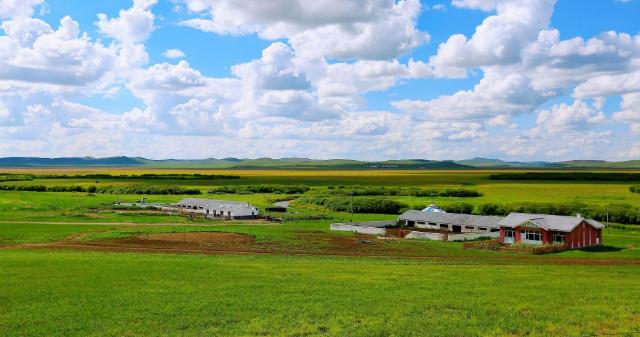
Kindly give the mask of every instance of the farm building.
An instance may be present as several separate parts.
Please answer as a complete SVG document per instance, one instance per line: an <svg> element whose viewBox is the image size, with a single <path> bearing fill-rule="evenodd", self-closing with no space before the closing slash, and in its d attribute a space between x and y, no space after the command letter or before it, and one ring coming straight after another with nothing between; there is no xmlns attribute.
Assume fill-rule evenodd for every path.
<svg viewBox="0 0 640 337"><path fill-rule="evenodd" d="M447 231L455 233L489 233L493 232L497 234L500 229L499 222L504 218L496 216L481 216L465 214L459 214L440 212L430 212L410 210L405 212L398 217L398 223L406 226L427 229Z"/></svg>
<svg viewBox="0 0 640 337"><path fill-rule="evenodd" d="M577 248L598 245L602 245L602 224L594 220L582 218L579 214L576 216L564 216L537 214L515 213L511 213L500 222L500 242L507 244L521 243L530 244L564 244L569 248Z"/></svg>
<svg viewBox="0 0 640 337"><path fill-rule="evenodd" d="M226 218L230 219L249 218L253 218L257 217L259 213L259 209L245 202L207 199L186 198L175 204L180 212L195 214L201 214L208 218Z"/></svg>

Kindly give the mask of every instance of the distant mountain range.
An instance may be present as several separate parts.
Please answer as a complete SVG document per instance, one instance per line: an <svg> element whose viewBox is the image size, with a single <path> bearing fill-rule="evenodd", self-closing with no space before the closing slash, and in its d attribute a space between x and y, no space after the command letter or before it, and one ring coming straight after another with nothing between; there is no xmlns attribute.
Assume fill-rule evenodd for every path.
<svg viewBox="0 0 640 337"><path fill-rule="evenodd" d="M0 158L0 167L137 167L160 168L218 168L241 169L399 169L463 169L486 168L594 168L629 169L640 169L640 160L617 162L612 162L596 160L576 160L560 162L510 162L497 159L477 158L455 161L446 160L438 161L419 159L376 161L364 161L340 159L319 160L304 158L284 158L276 159L268 158L248 159L228 158L220 159L182 160L176 159L154 160L138 157L130 157L121 156L104 158L82 157L50 158L22 157L10 157Z"/></svg>

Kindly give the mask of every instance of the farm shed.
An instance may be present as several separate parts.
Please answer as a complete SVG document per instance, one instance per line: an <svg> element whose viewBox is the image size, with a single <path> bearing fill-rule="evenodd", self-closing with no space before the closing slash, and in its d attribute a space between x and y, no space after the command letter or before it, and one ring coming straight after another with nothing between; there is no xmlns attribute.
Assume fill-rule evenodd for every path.
<svg viewBox="0 0 640 337"><path fill-rule="evenodd" d="M201 214L208 218L226 218L230 219L249 218L253 218L257 217L259 213L259 209L245 202L208 199L186 198L175 204L178 208L179 212L195 214Z"/></svg>
<svg viewBox="0 0 640 337"><path fill-rule="evenodd" d="M598 245L602 245L602 231L603 225L597 221L583 218L579 213L577 216L564 216L537 214L515 213L511 213L500 222L500 242L507 244L521 243L538 245L545 244L563 244L570 248L578 248Z"/></svg>
<svg viewBox="0 0 640 337"><path fill-rule="evenodd" d="M379 221L359 222L337 223L331 224L330 229L336 231L347 231L364 234L377 235L386 235L386 228L396 226L396 221L390 220L392 221Z"/></svg>
<svg viewBox="0 0 640 337"><path fill-rule="evenodd" d="M457 233L495 233L496 237L500 229L499 222L504 218L496 216L481 216L465 214L461 214L438 212L432 212L428 213L423 211L410 210L398 216L398 223L410 227L437 230L442 230Z"/></svg>

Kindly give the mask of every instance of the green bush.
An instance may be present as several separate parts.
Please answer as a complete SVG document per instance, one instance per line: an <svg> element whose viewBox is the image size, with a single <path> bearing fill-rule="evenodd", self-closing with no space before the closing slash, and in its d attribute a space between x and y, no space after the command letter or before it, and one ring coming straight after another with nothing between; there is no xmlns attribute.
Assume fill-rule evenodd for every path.
<svg viewBox="0 0 640 337"><path fill-rule="evenodd" d="M101 186L96 188L96 193L113 194L133 194L160 195L198 195L203 193L198 189L192 189L179 187L157 186Z"/></svg>
<svg viewBox="0 0 640 337"><path fill-rule="evenodd" d="M0 182L21 181L30 181L34 179L34 176L30 174L20 174L4 173L0 173Z"/></svg>
<svg viewBox="0 0 640 337"><path fill-rule="evenodd" d="M222 186L209 190L209 193L216 194L246 194L263 193L286 194L302 194L310 190L310 187L303 185L231 185L227 186Z"/></svg>
<svg viewBox="0 0 640 337"><path fill-rule="evenodd" d="M474 206L470 204L466 203L452 203L454 204L449 204L442 206L442 209L449 213L455 213L470 214L474 211Z"/></svg>
<svg viewBox="0 0 640 337"><path fill-rule="evenodd" d="M330 185L328 193L335 195L371 196L405 196L428 197L478 197L483 195L479 192L474 190L464 189L447 189L443 190L431 189L426 189L399 187L366 186L365 186L354 185L354 186L336 188L331 186Z"/></svg>
<svg viewBox="0 0 640 337"><path fill-rule="evenodd" d="M305 204L318 205L334 211L349 212L360 213L398 214L403 210L408 208L407 204L398 201L386 199L362 198L339 198L331 197L329 198L301 198L296 201L297 204Z"/></svg>
<svg viewBox="0 0 640 337"><path fill-rule="evenodd" d="M3 185L4 186L0 186L0 190L11 191L27 191L44 192L47 190L46 186L38 185Z"/></svg>

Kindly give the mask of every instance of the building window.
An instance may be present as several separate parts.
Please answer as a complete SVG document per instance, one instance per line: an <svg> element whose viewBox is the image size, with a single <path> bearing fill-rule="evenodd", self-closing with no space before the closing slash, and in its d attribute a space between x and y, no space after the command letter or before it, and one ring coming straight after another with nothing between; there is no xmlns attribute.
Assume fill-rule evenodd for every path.
<svg viewBox="0 0 640 337"><path fill-rule="evenodd" d="M504 237L507 238L514 238L515 236L515 231L512 229L505 229Z"/></svg>
<svg viewBox="0 0 640 337"><path fill-rule="evenodd" d="M553 236L553 243L564 243L565 241L565 234L563 233L554 233Z"/></svg>
<svg viewBox="0 0 640 337"><path fill-rule="evenodd" d="M484 231L488 230L487 229L487 227L479 227L479 230Z"/></svg>
<svg viewBox="0 0 640 337"><path fill-rule="evenodd" d="M446 224L440 224L440 228L444 229L448 229L449 226Z"/></svg>
<svg viewBox="0 0 640 337"><path fill-rule="evenodd" d="M465 226L465 229L469 230L473 230L476 228L472 226Z"/></svg>
<svg viewBox="0 0 640 337"><path fill-rule="evenodd" d="M524 231L523 234L526 240L529 241L542 241L542 233L538 232L536 232Z"/></svg>

